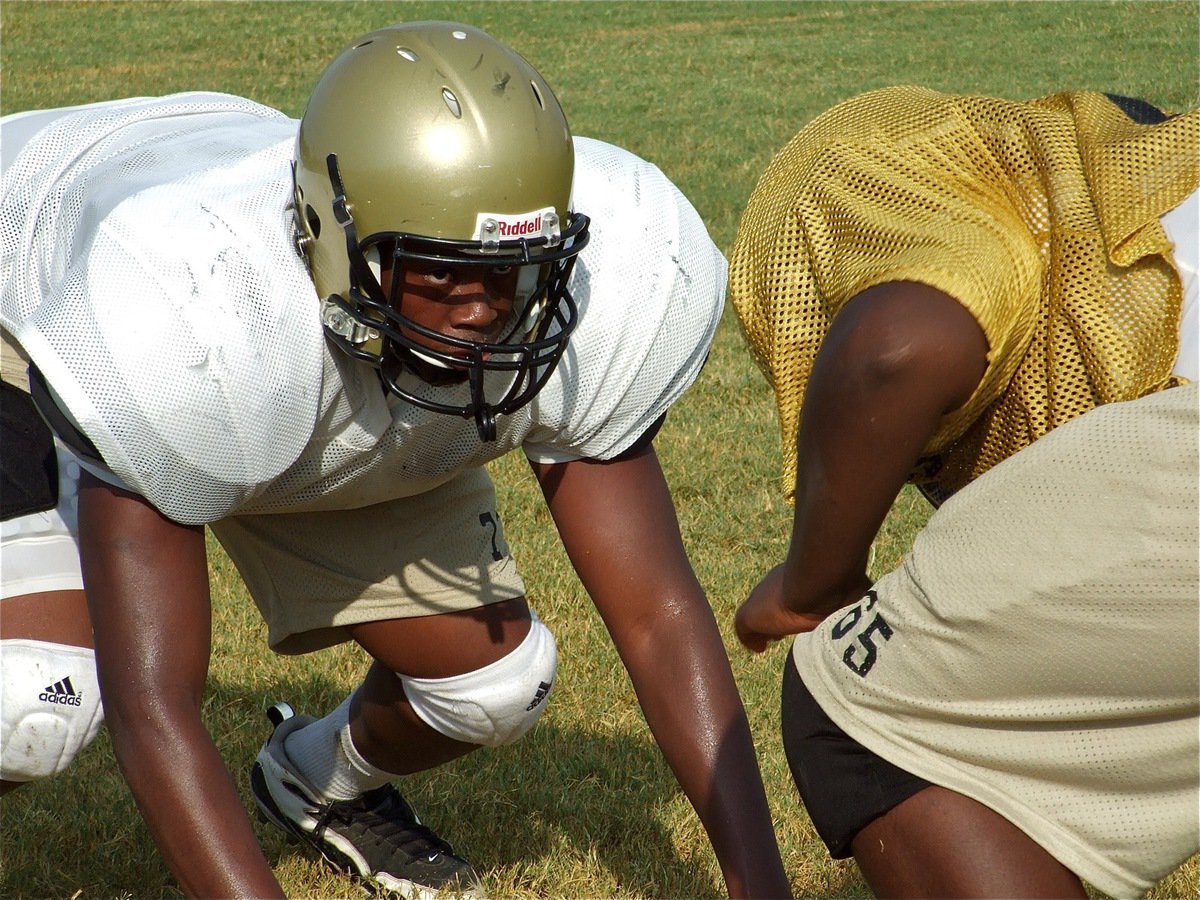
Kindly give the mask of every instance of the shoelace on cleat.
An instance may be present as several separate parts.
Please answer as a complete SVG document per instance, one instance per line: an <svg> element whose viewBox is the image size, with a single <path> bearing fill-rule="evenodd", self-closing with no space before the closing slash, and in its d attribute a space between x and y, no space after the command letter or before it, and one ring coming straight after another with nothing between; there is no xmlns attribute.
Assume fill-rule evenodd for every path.
<svg viewBox="0 0 1200 900"><path fill-rule="evenodd" d="M440 854L453 855L452 847L429 828L405 815L403 803L389 785L376 790L383 796L374 791L354 800L333 802L326 805L317 820L313 834L319 841L331 821L357 826L379 839L407 854L410 858L430 860ZM397 816L389 816L380 811L393 807L397 812ZM396 820L402 816L409 821L401 822Z"/></svg>

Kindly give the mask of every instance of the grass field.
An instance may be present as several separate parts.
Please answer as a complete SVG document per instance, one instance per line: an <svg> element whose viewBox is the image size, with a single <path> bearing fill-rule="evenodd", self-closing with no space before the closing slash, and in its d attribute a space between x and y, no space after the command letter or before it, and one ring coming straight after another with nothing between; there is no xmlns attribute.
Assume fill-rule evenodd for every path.
<svg viewBox="0 0 1200 900"><path fill-rule="evenodd" d="M0 7L3 112L181 90L214 89L249 96L297 116L322 66L349 38L398 19L449 18L477 24L526 54L555 88L576 132L622 145L658 164L691 197L721 247L729 247L742 206L769 157L808 119L840 99L870 88L902 82L1020 99L1075 87L1138 95L1174 110L1197 103L1200 9L1198 3L819 3L50 3L5 1ZM524 463L511 457L494 466L509 534L537 609L558 635L562 665L554 702L534 733L512 748L488 750L405 783L408 796L481 869L489 892L496 897L716 897L724 890L702 831L644 727L635 699L598 618L576 583ZM853 864L830 862L795 796L778 737L778 681L784 646L753 659L738 648L731 629L733 610L759 575L782 557L790 514L779 498L777 435L771 399L728 313L705 372L671 417L657 444L679 507L684 536L724 631L752 724L788 873L798 897L868 896ZM153 897L179 894L142 825L103 735L63 777L10 794L0 809L0 895L7 897ZM263 629L236 575L213 544L212 575L217 620L206 719L234 773L245 771L266 731L261 712L268 701L284 697L304 711L328 710L357 682L365 666L361 655L346 647L302 658L278 658L265 650ZM351 896L357 891L264 829L259 833L286 891L297 897ZM903 494L876 546L876 574L895 565L929 512L915 495ZM1155 889L1155 898L1200 895L1200 874L1195 859Z"/></svg>

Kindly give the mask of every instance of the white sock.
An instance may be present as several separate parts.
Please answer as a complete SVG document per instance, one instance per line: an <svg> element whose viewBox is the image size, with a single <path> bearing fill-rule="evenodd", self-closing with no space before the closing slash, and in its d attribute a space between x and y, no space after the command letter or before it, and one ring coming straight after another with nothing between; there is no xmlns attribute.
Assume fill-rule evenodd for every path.
<svg viewBox="0 0 1200 900"><path fill-rule="evenodd" d="M395 780L398 776L380 769L364 759L353 743L350 732L349 716L352 693L334 710L324 717L289 734L284 742L284 749L296 770L329 801L354 799L365 792Z"/></svg>

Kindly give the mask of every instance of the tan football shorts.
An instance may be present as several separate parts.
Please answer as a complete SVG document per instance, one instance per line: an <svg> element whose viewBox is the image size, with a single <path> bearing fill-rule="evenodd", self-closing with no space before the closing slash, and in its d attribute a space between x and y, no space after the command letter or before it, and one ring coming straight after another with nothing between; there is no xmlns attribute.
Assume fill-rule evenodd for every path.
<svg viewBox="0 0 1200 900"><path fill-rule="evenodd" d="M424 494L352 510L230 517L210 526L238 569L268 625L269 646L283 654L306 653L350 639L344 626L383 619L414 617L464 610L523 596L526 590L509 550L498 514L493 485L485 469L466 470L444 485Z"/></svg>
<svg viewBox="0 0 1200 900"><path fill-rule="evenodd" d="M23 351L7 329L0 328L0 379L29 394L28 360Z"/></svg>
<svg viewBox="0 0 1200 900"><path fill-rule="evenodd" d="M526 590L510 552L496 506L494 488L485 468L466 470L442 486L421 495L354 510L229 517L210 527L234 562L267 623L270 646L280 653L305 653L350 639L343 626L382 619L412 617L462 610L523 596ZM0 366L4 379L28 392L27 363L7 330L0 334Z"/></svg>
<svg viewBox="0 0 1200 900"><path fill-rule="evenodd" d="M1199 421L1197 385L1186 385L1130 402L1103 406L1065 424L980 477L936 512L899 568L882 578L867 597L796 640L792 653L804 682L829 717L859 743L900 768L968 796L1003 814L1087 882L1115 897L1141 894L1200 849L1200 519L1197 502Z"/></svg>

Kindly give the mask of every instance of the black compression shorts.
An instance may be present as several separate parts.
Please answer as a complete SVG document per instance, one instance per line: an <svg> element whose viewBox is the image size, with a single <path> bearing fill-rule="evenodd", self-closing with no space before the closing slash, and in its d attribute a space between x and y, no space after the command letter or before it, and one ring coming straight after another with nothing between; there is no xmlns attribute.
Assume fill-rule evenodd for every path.
<svg viewBox="0 0 1200 900"><path fill-rule="evenodd" d="M805 686L789 652L784 668L782 691L782 733L784 748L792 775L811 820L833 858L842 859L851 856L850 842L862 828L909 797L932 785L927 781L898 768L870 751L850 737L828 717Z"/></svg>

